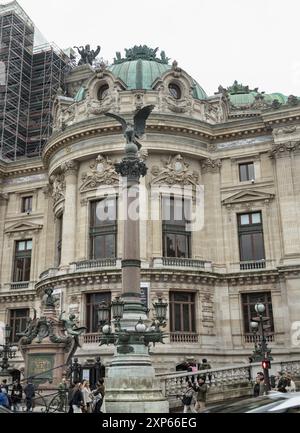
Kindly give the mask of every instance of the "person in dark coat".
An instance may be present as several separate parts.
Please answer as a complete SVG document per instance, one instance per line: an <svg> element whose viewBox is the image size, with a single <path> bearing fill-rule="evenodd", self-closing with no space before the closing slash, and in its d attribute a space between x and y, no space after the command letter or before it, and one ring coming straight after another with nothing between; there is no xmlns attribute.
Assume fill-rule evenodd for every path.
<svg viewBox="0 0 300 433"><path fill-rule="evenodd" d="M0 388L0 406L2 406L9 409L9 403L7 394L5 392L4 393L2 388Z"/></svg>
<svg viewBox="0 0 300 433"><path fill-rule="evenodd" d="M35 396L35 388L33 384L31 379L30 378L27 382L27 384L24 389L24 391L26 398L26 412L33 411L33 400Z"/></svg>
<svg viewBox="0 0 300 433"><path fill-rule="evenodd" d="M97 387L92 393L94 397L93 406L92 404L93 409L93 413L101 413L101 408L102 406L105 393L104 379L99 379L99 381L97 383Z"/></svg>
<svg viewBox="0 0 300 433"><path fill-rule="evenodd" d="M14 412L19 412L21 408L22 397L23 393L23 388L20 383L20 380L16 380L12 388L11 397L12 404Z"/></svg>
<svg viewBox="0 0 300 433"><path fill-rule="evenodd" d="M82 413L82 407L84 403L82 391L81 390L82 385L80 382L75 385L73 394L72 401L73 413Z"/></svg>
<svg viewBox="0 0 300 433"><path fill-rule="evenodd" d="M206 378L205 376L201 376L198 380L198 384L194 388L197 393L196 400L195 411L200 412L205 409L206 401L207 397L208 387L206 383Z"/></svg>

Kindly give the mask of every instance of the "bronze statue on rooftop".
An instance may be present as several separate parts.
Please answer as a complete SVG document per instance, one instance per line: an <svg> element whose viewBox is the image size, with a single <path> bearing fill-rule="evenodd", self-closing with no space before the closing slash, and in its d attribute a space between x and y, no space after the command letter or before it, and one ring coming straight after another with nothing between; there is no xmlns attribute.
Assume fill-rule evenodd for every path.
<svg viewBox="0 0 300 433"><path fill-rule="evenodd" d="M75 50L76 48L78 52L81 57L81 58L78 63L78 66L85 65L83 64L88 64L93 65L93 63L96 58L100 52L101 51L101 47L98 45L96 50L91 50L90 46L88 43L85 47L81 46L80 47L74 46Z"/></svg>

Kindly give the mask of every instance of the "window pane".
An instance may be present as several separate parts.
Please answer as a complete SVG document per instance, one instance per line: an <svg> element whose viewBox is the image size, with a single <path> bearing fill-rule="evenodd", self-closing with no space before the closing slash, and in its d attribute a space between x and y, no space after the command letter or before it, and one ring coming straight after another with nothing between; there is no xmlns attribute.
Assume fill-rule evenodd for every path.
<svg viewBox="0 0 300 433"><path fill-rule="evenodd" d="M248 168L249 180L253 180L251 179L255 180L255 177L254 164L252 163L248 165Z"/></svg>
<svg viewBox="0 0 300 433"><path fill-rule="evenodd" d="M252 233L253 252L253 259L256 260L260 260L265 259L264 247L263 234L261 233L254 233L253 235Z"/></svg>
<svg viewBox="0 0 300 433"><path fill-rule="evenodd" d="M243 214L245 215L240 215L240 224L243 225L249 225L250 223L249 214Z"/></svg>
<svg viewBox="0 0 300 433"><path fill-rule="evenodd" d="M180 304L175 304L174 308L175 312L175 327L174 331L181 331L181 308Z"/></svg>
<svg viewBox="0 0 300 433"><path fill-rule="evenodd" d="M182 302L190 302L191 300L191 295L189 293L185 293L179 292L181 293L173 293L173 301Z"/></svg>
<svg viewBox="0 0 300 433"><path fill-rule="evenodd" d="M19 282L23 281L23 273L24 259L16 259L15 262L14 280L14 282Z"/></svg>
<svg viewBox="0 0 300 433"><path fill-rule="evenodd" d="M25 258L24 261L24 268L23 281L30 281L30 277L31 263L31 258Z"/></svg>
<svg viewBox="0 0 300 433"><path fill-rule="evenodd" d="M250 234L244 234L240 235L240 257L241 261L247 261L254 260L254 256L252 248L252 235Z"/></svg>
<svg viewBox="0 0 300 433"><path fill-rule="evenodd" d="M176 254L175 249L175 235L171 234L167 234L166 237L166 247L167 257L175 257Z"/></svg>
<svg viewBox="0 0 300 433"><path fill-rule="evenodd" d="M115 257L115 235L106 235L106 240L105 238L106 244L106 258L110 258Z"/></svg>
<svg viewBox="0 0 300 433"><path fill-rule="evenodd" d="M188 257L187 250L187 243L186 236L182 235L177 235L176 238L176 257L181 258L183 258Z"/></svg>
<svg viewBox="0 0 300 433"><path fill-rule="evenodd" d="M26 242L24 241L19 241L21 242L17 242L17 250L20 251L25 251L26 247Z"/></svg>
<svg viewBox="0 0 300 433"><path fill-rule="evenodd" d="M94 259L103 258L105 257L105 237L103 236L97 236L93 238L94 242Z"/></svg>
<svg viewBox="0 0 300 433"><path fill-rule="evenodd" d="M250 216L252 216L252 224L257 224L261 223L261 214L259 213L254 213Z"/></svg>
<svg viewBox="0 0 300 433"><path fill-rule="evenodd" d="M94 220L94 225L98 226L99 225L110 224L116 221L116 199L114 198L107 198L94 203L93 206L94 215L93 222Z"/></svg>
<svg viewBox="0 0 300 433"><path fill-rule="evenodd" d="M28 241L26 243L26 249L28 250L32 250L32 240Z"/></svg>
<svg viewBox="0 0 300 433"><path fill-rule="evenodd" d="M191 331L190 326L190 305L188 304L183 304L183 327L184 325L183 331L188 332L190 332Z"/></svg>
<svg viewBox="0 0 300 433"><path fill-rule="evenodd" d="M240 170L240 179L241 183L242 181L246 181L248 180L247 165L243 164L240 164L239 168Z"/></svg>

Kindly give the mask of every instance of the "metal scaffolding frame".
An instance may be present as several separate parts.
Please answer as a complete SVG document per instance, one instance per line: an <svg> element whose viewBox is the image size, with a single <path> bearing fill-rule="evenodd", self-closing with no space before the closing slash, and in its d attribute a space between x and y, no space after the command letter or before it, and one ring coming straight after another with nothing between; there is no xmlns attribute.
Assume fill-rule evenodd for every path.
<svg viewBox="0 0 300 433"><path fill-rule="evenodd" d="M69 58L53 44L49 44L34 48L34 36L35 28L32 22L16 1L0 7L0 62L4 63L5 77L4 84L0 85L0 159L13 161L25 157L31 157L40 155L43 148L52 131L52 109L53 99L59 87L63 88L64 74L64 69L69 62Z"/></svg>

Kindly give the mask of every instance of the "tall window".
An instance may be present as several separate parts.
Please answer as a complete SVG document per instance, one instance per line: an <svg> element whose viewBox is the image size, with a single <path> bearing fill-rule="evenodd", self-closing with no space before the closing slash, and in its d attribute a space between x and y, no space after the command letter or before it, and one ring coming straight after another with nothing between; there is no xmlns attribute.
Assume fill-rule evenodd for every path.
<svg viewBox="0 0 300 433"><path fill-rule="evenodd" d="M27 196L29 197L23 197L22 200L21 212L24 213L28 213L32 212L32 201L33 197L31 196Z"/></svg>
<svg viewBox="0 0 300 433"><path fill-rule="evenodd" d="M16 242L15 255L14 263L14 267L13 282L26 282L30 281L31 262L32 248L32 240L25 240Z"/></svg>
<svg viewBox="0 0 300 433"><path fill-rule="evenodd" d="M17 336L17 334L22 332L26 329L27 325L27 318L28 320L30 314L30 310L28 309L17 309L13 310L9 310L9 317L10 325L12 330L11 337L11 342L16 344L19 340L21 338Z"/></svg>
<svg viewBox="0 0 300 433"><path fill-rule="evenodd" d="M270 321L265 323L270 326L266 331L266 334L270 333L274 333L274 327L273 312L272 305L271 292L264 292L262 293L256 293L242 294L242 306L243 310L244 330L245 334L252 334L253 332L251 328L250 324L253 318L258 316L255 310L255 305L260 302L264 304L266 308L266 310L263 314L264 317L269 317Z"/></svg>
<svg viewBox="0 0 300 433"><path fill-rule="evenodd" d="M240 258L241 261L257 261L265 259L265 255L263 233L262 219L260 211L255 213L243 214L238 215L238 232L239 236Z"/></svg>
<svg viewBox="0 0 300 433"><path fill-rule="evenodd" d="M56 251L57 257L57 266L60 266L61 262L62 243L62 238L63 220L63 215L61 215L61 216L57 218L57 243L56 247L57 253Z"/></svg>
<svg viewBox="0 0 300 433"><path fill-rule="evenodd" d="M116 257L117 222L117 199L115 198L108 198L92 202L91 205L90 232L90 253L91 259L112 258Z"/></svg>
<svg viewBox="0 0 300 433"><path fill-rule="evenodd" d="M250 181L255 179L254 163L252 162L249 163L239 164L239 170L240 180L241 182L246 181Z"/></svg>
<svg viewBox="0 0 300 433"><path fill-rule="evenodd" d="M184 332L191 333L196 332L195 317L195 293L175 292L170 292L170 332Z"/></svg>
<svg viewBox="0 0 300 433"><path fill-rule="evenodd" d="M163 223L163 253L164 257L190 258L191 254L191 232L186 229L187 225L190 221L189 214L190 216L190 201L177 197L163 197L162 203Z"/></svg>
<svg viewBox="0 0 300 433"><path fill-rule="evenodd" d="M107 293L95 293L87 295L86 296L86 321L87 333L95 333L99 332L98 317L97 309L99 305L103 302L110 304L111 300L111 293L105 292Z"/></svg>

